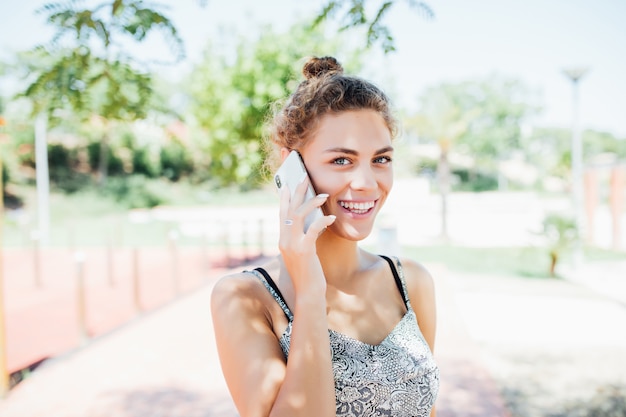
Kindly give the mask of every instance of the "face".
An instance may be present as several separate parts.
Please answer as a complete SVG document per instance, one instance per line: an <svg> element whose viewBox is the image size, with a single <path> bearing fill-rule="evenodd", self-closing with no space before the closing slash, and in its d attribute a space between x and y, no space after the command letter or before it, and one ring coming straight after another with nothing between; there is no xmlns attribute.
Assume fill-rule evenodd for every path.
<svg viewBox="0 0 626 417"><path fill-rule="evenodd" d="M390 133L382 117L374 110L358 110L326 115L320 121L317 131L300 151L316 192L329 194L329 198L323 207L325 214L337 216L336 220L328 230L341 237L351 240L362 240L370 234L376 216L382 207L391 189L393 182L392 160L393 152Z"/></svg>

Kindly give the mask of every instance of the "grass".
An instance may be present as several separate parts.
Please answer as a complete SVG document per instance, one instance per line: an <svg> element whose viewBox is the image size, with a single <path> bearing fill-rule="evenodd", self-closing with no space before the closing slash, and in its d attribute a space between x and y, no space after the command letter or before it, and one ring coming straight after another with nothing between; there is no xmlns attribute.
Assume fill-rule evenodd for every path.
<svg viewBox="0 0 626 417"><path fill-rule="evenodd" d="M498 274L531 278L549 278L549 258L547 249L539 247L510 247L476 248L444 245L421 247L411 247L405 248L406 255L423 263L439 263L454 271L483 274ZM599 261L624 260L625 256L623 252L619 252L592 247L585 247L584 252L585 259L590 262ZM565 263L571 261L567 253L560 262Z"/></svg>

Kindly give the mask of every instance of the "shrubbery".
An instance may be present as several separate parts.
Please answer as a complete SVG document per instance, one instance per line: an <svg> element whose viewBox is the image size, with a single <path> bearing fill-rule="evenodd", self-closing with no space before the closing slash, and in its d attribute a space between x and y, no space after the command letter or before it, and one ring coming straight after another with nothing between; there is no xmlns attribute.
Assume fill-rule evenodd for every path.
<svg viewBox="0 0 626 417"><path fill-rule="evenodd" d="M103 194L125 204L130 208L151 207L168 202L168 192L166 188L169 181L179 181L194 174L195 164L190 151L180 141L170 140L159 149L152 150L148 145L137 146L133 136L125 135L122 146L115 141L104 149L108 149L107 166L107 181L103 184L97 185L96 181L102 149L101 144L97 140L69 145L57 142L48 144L48 169L51 189L67 193L73 193L98 186ZM34 184L36 164L35 160L34 143L21 144L21 151L13 154L13 165L3 164L3 194L7 208L21 205L19 197L7 191L7 184L11 182L16 185L23 184Z"/></svg>
<svg viewBox="0 0 626 417"><path fill-rule="evenodd" d="M151 208L168 202L166 183L158 180L151 180L141 175L132 175L125 177L115 177L109 178L103 191L103 193L128 206L128 208Z"/></svg>

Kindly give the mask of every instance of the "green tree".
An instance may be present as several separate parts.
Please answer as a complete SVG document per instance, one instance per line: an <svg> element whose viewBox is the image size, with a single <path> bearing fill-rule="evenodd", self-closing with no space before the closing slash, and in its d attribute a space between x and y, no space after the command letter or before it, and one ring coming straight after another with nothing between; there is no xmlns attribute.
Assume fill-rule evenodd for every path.
<svg viewBox="0 0 626 417"><path fill-rule="evenodd" d="M541 127L543 128L535 128L522 145L526 159L533 162L540 170L544 176L553 176L566 180L570 180L571 166L571 146L572 134L571 129L563 128ZM596 158L603 157L604 161L609 160L617 161L626 159L626 138L618 138L611 133L592 130L586 130L582 132L583 152L584 164L593 164Z"/></svg>
<svg viewBox="0 0 626 417"><path fill-rule="evenodd" d="M550 176L565 179L569 179L571 164L571 133L570 129L542 127L533 129L532 133L523 143L523 151L527 160L532 161L535 166L538 167L543 176Z"/></svg>
<svg viewBox="0 0 626 417"><path fill-rule="evenodd" d="M366 0L327 0L322 9L313 22L313 28L325 20L338 19L340 23L340 31L352 28L365 28L366 44L367 48L379 42L385 54L395 50L395 40L388 26L385 24L384 19L393 7L401 2L398 0L386 0L368 10L367 6L373 3ZM405 0L404 2L423 16L424 18L429 19L434 17L434 13L430 6L425 2L413 0Z"/></svg>
<svg viewBox="0 0 626 417"><path fill-rule="evenodd" d="M127 46L129 41L140 43L152 32L161 31L169 45L173 57L176 61L184 56L183 45L172 22L158 11L145 6L143 0L118 0L103 2L92 8L84 8L81 1L76 0L66 3L52 3L44 5L38 12L47 16L47 22L55 27L56 32L49 45L36 47L28 56L27 68L33 79L23 94L33 100L33 114L44 112L53 119L59 114L58 109L69 110L85 117L99 116L104 122L106 127L100 142L99 182L104 185L107 175L110 128L113 122L141 119L145 117L150 108L152 95L152 78L147 69L126 53L122 44Z"/></svg>
<svg viewBox="0 0 626 417"><path fill-rule="evenodd" d="M512 150L519 149L521 145L521 124L536 111L536 106L532 105L532 97L525 86L518 81L496 78L487 80L467 81L456 83L444 83L426 89L419 99L420 106L417 114L408 118L407 129L415 132L418 136L437 143L440 150L438 165L438 183L442 201L442 237L447 238L447 196L450 189L450 169L449 156L453 149L472 156L483 170L496 171L498 165L493 162L510 154Z"/></svg>
<svg viewBox="0 0 626 417"><path fill-rule="evenodd" d="M528 87L519 80L495 77L478 81L462 83L459 87L465 97L463 101L465 108L474 113L469 127L465 135L461 138L460 143L482 162L488 165L490 161L509 156L511 151L520 149L522 145L522 139L521 130L522 124L539 111L539 107L534 103L535 99Z"/></svg>
<svg viewBox="0 0 626 417"><path fill-rule="evenodd" d="M194 68L189 78L190 112L196 124L202 129L206 138L201 150L207 159L206 164L209 176L219 185L237 184L245 188L257 187L264 178L262 169L266 154L262 144L263 126L270 112L272 103L287 96L299 80L301 67L307 55L334 54L339 52L341 39L336 39L331 42L325 39L320 29L311 30L300 24L293 27L287 34L276 33L268 27L263 28L256 42L243 38L239 40L234 58L230 52L221 54L212 45L207 48L202 62ZM347 71L356 68L356 55L342 54Z"/></svg>
<svg viewBox="0 0 626 417"><path fill-rule="evenodd" d="M473 114L465 112L453 85L446 84L427 89L420 97L420 109L418 113L408 119L406 124L407 130L412 131L422 138L435 142L439 148L439 157L437 165L437 182L441 200L441 228L440 235L443 240L448 240L449 236L448 225L448 197L450 190L451 169L449 159L452 148L466 131L470 120Z"/></svg>

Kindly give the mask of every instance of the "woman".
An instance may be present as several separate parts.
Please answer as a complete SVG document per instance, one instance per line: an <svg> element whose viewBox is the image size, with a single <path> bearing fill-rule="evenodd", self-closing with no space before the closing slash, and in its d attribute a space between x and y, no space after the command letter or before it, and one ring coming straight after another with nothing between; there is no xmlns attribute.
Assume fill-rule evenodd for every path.
<svg viewBox="0 0 626 417"><path fill-rule="evenodd" d="M318 196L305 202L304 197L309 179L298 184L293 197L286 189L280 194L280 255L261 268L224 277L216 285L212 294L211 307L217 345L223 373L236 407L242 417L271 416L434 416L434 404L439 384L439 372L432 356L435 334L435 304L433 280L423 267L413 261L392 259L373 254L359 248L358 243L371 233L375 219L392 187L393 137L397 129L386 95L367 81L344 75L342 67L333 57L311 58L302 68L305 78L273 120L271 141L283 160L293 149L300 153ZM303 219L318 206L325 213L304 232Z"/></svg>

